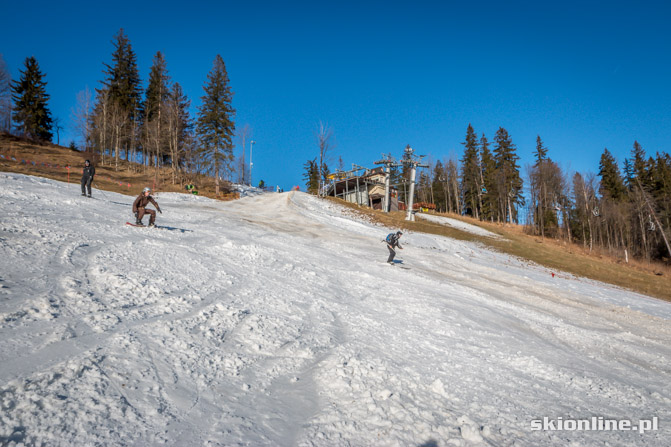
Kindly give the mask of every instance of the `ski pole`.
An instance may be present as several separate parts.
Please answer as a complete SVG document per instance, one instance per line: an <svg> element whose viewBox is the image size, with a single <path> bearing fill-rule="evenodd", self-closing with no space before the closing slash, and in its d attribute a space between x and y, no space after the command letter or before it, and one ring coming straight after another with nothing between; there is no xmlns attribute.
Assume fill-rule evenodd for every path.
<svg viewBox="0 0 671 447"><path fill-rule="evenodd" d="M104 194L103 190L98 187L98 184L95 184L96 189L98 189L103 195L107 200L109 200L107 196L105 195L107 194Z"/></svg>

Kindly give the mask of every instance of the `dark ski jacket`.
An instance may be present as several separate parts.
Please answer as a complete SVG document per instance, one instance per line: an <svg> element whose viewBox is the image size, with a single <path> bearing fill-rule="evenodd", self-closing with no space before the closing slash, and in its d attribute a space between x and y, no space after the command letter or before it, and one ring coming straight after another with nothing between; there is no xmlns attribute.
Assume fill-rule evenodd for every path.
<svg viewBox="0 0 671 447"><path fill-rule="evenodd" d="M133 205L133 213L136 213L138 210L138 208L144 208L151 202L157 210L157 211L161 212L160 208L156 201L155 201L151 195L146 196L142 192L136 199Z"/></svg>
<svg viewBox="0 0 671 447"><path fill-rule="evenodd" d="M393 248L397 247L402 249L402 248L399 243L399 237L397 234L393 234L390 239L391 239L391 241L386 243Z"/></svg>
<svg viewBox="0 0 671 447"><path fill-rule="evenodd" d="M84 179L93 178L95 174L95 170L94 166L90 164L89 166L85 166L84 165L82 178Z"/></svg>

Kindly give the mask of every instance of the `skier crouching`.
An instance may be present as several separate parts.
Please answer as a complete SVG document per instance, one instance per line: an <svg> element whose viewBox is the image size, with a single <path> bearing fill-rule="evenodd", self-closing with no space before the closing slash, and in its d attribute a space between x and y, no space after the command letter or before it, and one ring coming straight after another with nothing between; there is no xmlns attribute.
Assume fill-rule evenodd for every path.
<svg viewBox="0 0 671 447"><path fill-rule="evenodd" d="M393 260L396 254L395 247L397 247L400 249L404 249L399 245L399 240L402 235L402 231L398 231L395 233L391 233L387 236L386 240L387 246L389 250L389 256L387 262L392 265L394 264Z"/></svg>
<svg viewBox="0 0 671 447"><path fill-rule="evenodd" d="M160 214L162 212L160 207L151 195L151 188L145 187L140 195L136 199L133 204L133 212L136 217L136 225L144 226L142 220L145 214L150 214L149 227L155 226L156 211L145 208L151 202Z"/></svg>

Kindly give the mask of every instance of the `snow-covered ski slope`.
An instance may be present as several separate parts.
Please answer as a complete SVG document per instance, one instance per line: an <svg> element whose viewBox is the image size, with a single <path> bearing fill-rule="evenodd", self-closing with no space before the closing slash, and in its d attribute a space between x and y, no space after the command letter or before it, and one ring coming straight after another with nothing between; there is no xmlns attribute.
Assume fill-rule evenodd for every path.
<svg viewBox="0 0 671 447"><path fill-rule="evenodd" d="M671 304L603 284L566 275L553 278L548 270L475 245L426 234L404 233L399 257L410 270L384 264L388 252L381 241L390 230L356 219L338 206L301 193L266 194L223 203L192 195L161 194L157 199L164 213L157 218L164 230L127 227L133 197L94 190L94 199L80 198L78 185L0 172L0 445L94 446L323 446L553 446L557 445L668 446L671 433ZM658 431L533 431L531 421L544 418L659 419Z"/></svg>
<svg viewBox="0 0 671 447"><path fill-rule="evenodd" d="M424 213L417 213L416 217L436 223L454 228L464 232L471 233L476 235L494 238L500 238L500 236L482 228L456 219Z"/></svg>

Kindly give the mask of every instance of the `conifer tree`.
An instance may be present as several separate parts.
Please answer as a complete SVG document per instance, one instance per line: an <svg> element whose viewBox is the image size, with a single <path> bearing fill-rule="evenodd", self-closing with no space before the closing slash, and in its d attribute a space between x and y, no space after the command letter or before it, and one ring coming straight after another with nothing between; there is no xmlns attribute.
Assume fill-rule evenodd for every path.
<svg viewBox="0 0 671 447"><path fill-rule="evenodd" d="M119 159L119 153L122 147L126 149L126 159L130 160L130 149L136 147L142 122L143 111L141 82L137 65L136 55L132 49L130 41L121 28L112 42L115 49L112 55L112 65L104 63L106 78L102 81L103 89L97 89L98 97L105 98L109 102L103 107L110 112L107 116L113 122L108 122L105 127L109 127L112 133L111 138L114 148L117 166Z"/></svg>
<svg viewBox="0 0 671 447"><path fill-rule="evenodd" d="M645 152L641 145L635 140L632 150L632 171L635 179L637 178L643 188L647 190L651 188L651 167L649 162L646 158Z"/></svg>
<svg viewBox="0 0 671 447"><path fill-rule="evenodd" d="M121 109L130 115L136 115L142 104L141 97L142 93L141 82L137 65L137 59L130 42L129 38L124 34L124 30L120 29L112 42L115 49L112 55L112 65L104 63L106 70L103 72L108 76L102 83L109 91L110 96L112 100L120 105Z"/></svg>
<svg viewBox="0 0 671 447"><path fill-rule="evenodd" d="M166 142L164 130L166 117L163 112L169 97L169 79L165 60L160 50L154 57L152 66L150 70L149 81L146 93L144 108L144 132L145 140L152 152L155 160L155 165L158 170L160 158L166 155Z"/></svg>
<svg viewBox="0 0 671 447"><path fill-rule="evenodd" d="M444 166L447 178L446 183L448 199L448 212L453 212L461 214L463 209L459 185L459 169L458 162L450 158Z"/></svg>
<svg viewBox="0 0 671 447"><path fill-rule="evenodd" d="M481 172L481 182L482 186L481 190L482 198L482 215L485 220L493 220L497 218L496 214L497 206L496 208L497 195L495 175L496 167L496 163L492 154L489 148L489 142L483 132L480 142Z"/></svg>
<svg viewBox="0 0 671 447"><path fill-rule="evenodd" d="M635 184L633 168L631 161L627 158L625 158L623 165L624 181L625 185L630 192Z"/></svg>
<svg viewBox="0 0 671 447"><path fill-rule="evenodd" d="M319 164L316 158L312 160L308 160L304 166L305 172L303 177L306 182L305 184L307 189L307 192L311 194L317 194L319 190L319 181L320 177L319 168Z"/></svg>
<svg viewBox="0 0 671 447"><path fill-rule="evenodd" d="M235 130L234 118L235 110L232 106L232 100L233 94L224 62L220 55L216 55L213 67L207 76L208 80L204 87L205 95L201 97L202 104L199 108L199 114L197 122L197 131L201 144L201 150L206 160L208 160L215 176L215 186L216 194L219 194L219 180L222 168L228 167L233 158L233 145L232 141Z"/></svg>
<svg viewBox="0 0 671 447"><path fill-rule="evenodd" d="M149 121L154 119L160 112L161 105L165 104L169 95L169 84L170 78L168 74L166 61L162 53L159 50L154 57L150 72L148 84L146 91L144 108L145 116L145 120Z"/></svg>
<svg viewBox="0 0 671 447"><path fill-rule="evenodd" d="M13 111L13 119L22 134L30 137L48 141L52 140L52 119L47 103L49 96L46 91L46 83L37 61L33 56L25 59L25 70L20 72L20 78L12 84L12 88L14 104Z"/></svg>
<svg viewBox="0 0 671 447"><path fill-rule="evenodd" d="M654 172L654 198L658 209L660 213L660 220L664 225L665 229L671 229L671 156L667 153L657 153Z"/></svg>
<svg viewBox="0 0 671 447"><path fill-rule="evenodd" d="M461 187L465 208L465 213L479 219L479 211L480 205L479 200L481 192L480 179L481 179L480 164L477 143L477 137L470 123L467 128L466 141L463 143L464 147L464 153L462 161L462 180Z"/></svg>
<svg viewBox="0 0 671 447"><path fill-rule="evenodd" d="M539 166L547 157L548 150L544 145L540 136L538 135L537 134L536 147L536 151L532 154L536 157L536 161L535 166Z"/></svg>
<svg viewBox="0 0 671 447"><path fill-rule="evenodd" d="M437 160L433 170L433 177L431 186L433 199L433 202L436 206L436 210L440 212L445 212L447 209L447 200L446 185L447 179L443 165L441 161Z"/></svg>
<svg viewBox="0 0 671 447"><path fill-rule="evenodd" d="M535 229L539 230L542 237L545 237L546 219L546 212L548 208L548 194L546 180L545 178L547 161L547 154L548 150L544 145L540 136L537 134L536 145L536 149L533 154L536 160L530 173L531 187L531 199L533 218L531 223L535 226Z"/></svg>
<svg viewBox="0 0 671 447"><path fill-rule="evenodd" d="M536 138L536 150L534 154L536 161L529 173L530 183L531 219L528 223L532 225L536 234L540 233L541 237L559 235L559 215L563 215L563 221L570 241L571 235L568 221L570 217L569 202L566 181L560 167L548 155L548 149L544 144L540 136Z"/></svg>
<svg viewBox="0 0 671 447"><path fill-rule="evenodd" d="M604 197L610 198L616 201L620 201L625 197L626 191L623 180L615 159L606 147L600 159L599 170L599 175L601 178L599 193Z"/></svg>
<svg viewBox="0 0 671 447"><path fill-rule="evenodd" d="M507 131L500 126L495 137L495 141L496 145L494 151L496 163L496 181L499 188L498 193L498 207L502 217L509 222L517 221L517 210L514 205L525 203L522 194L522 190L523 182L519 173L519 166L516 164L519 159L515 151L515 147Z"/></svg>

